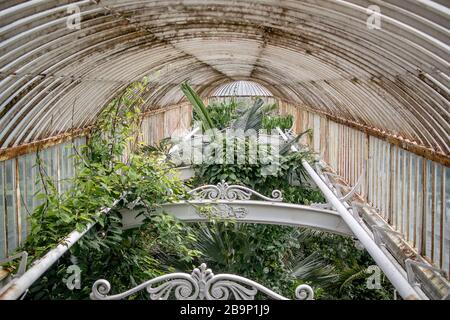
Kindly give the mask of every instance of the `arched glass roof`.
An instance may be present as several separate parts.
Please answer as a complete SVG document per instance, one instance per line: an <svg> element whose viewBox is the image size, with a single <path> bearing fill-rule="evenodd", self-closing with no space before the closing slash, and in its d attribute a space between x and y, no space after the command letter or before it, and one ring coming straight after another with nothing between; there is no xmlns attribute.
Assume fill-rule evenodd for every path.
<svg viewBox="0 0 450 320"><path fill-rule="evenodd" d="M262 84L276 97L346 123L376 130L385 136L422 147L427 152L449 159L450 73L450 11L445 1L401 1L397 0L375 1L380 13L380 28L368 27L374 13L367 9L374 1L356 0L277 1L273 0L231 2L227 0L198 1L152 0L138 1L27 1L16 0L0 2L0 148L6 148L86 127L93 123L102 107L120 90L132 81L148 75L154 90L147 98L148 109L160 108L180 102L183 98L179 84L187 79L202 96L209 96L216 87L238 80L251 80ZM68 28L68 10L75 5L80 10L81 28Z"/></svg>

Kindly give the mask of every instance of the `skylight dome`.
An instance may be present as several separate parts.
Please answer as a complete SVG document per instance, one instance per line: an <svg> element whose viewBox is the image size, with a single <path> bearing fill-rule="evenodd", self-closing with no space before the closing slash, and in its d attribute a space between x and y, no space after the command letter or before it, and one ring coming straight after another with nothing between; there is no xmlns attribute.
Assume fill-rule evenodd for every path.
<svg viewBox="0 0 450 320"><path fill-rule="evenodd" d="M251 81L246 81L240 80L242 81L237 81L226 84L220 87L213 93L212 97L219 97L240 96L250 96L269 97L273 97L272 93L263 86L255 82Z"/></svg>

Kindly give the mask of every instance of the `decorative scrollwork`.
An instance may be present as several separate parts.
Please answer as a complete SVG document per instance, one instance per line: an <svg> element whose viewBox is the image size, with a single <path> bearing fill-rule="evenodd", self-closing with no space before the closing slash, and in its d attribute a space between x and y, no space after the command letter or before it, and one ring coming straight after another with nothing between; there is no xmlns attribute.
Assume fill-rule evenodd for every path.
<svg viewBox="0 0 450 320"><path fill-rule="evenodd" d="M154 288L148 285L146 289L149 294L151 300L168 300L173 288L174 292L174 295L177 300L193 300L197 297L199 290L197 286L191 281L184 279L174 279L169 282L166 282L159 286Z"/></svg>
<svg viewBox="0 0 450 320"><path fill-rule="evenodd" d="M237 218L237 219L246 217L249 211L244 207L237 207L226 204L216 204L218 205L208 206L196 211L199 215L210 218L212 217L221 218Z"/></svg>
<svg viewBox="0 0 450 320"><path fill-rule="evenodd" d="M302 285L297 286L295 290L295 295L298 300L313 300L314 295L314 291L312 289L309 285L302 284Z"/></svg>
<svg viewBox="0 0 450 320"><path fill-rule="evenodd" d="M149 293L151 300L166 300L170 298L173 290L173 297L178 300L227 300L231 299L240 300L254 300L257 293L262 293L273 299L280 300L288 300L288 299L253 281L240 276L229 274L222 274L216 275L203 263L199 268L195 268L191 274L183 273L174 273L161 276L145 282L131 289L120 294L107 296L111 289L110 283L104 279L98 280L94 283L90 297L96 300L116 300L125 298L144 289ZM315 294L309 285L303 284L297 287L295 291L295 297L299 300L312 300ZM153 287L156 283L161 285Z"/></svg>
<svg viewBox="0 0 450 320"><path fill-rule="evenodd" d="M201 186L190 191L188 193L192 195L197 199L220 200L249 200L252 195L254 195L264 200L268 201L272 201L279 202L283 200L281 191L277 190L272 190L272 198L267 197L247 187L238 185L230 185L223 180L216 185L207 185Z"/></svg>

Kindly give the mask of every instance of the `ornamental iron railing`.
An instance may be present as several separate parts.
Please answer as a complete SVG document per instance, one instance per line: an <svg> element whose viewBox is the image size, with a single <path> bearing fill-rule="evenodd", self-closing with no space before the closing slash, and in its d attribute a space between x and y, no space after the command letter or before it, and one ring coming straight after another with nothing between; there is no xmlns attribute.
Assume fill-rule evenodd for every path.
<svg viewBox="0 0 450 320"><path fill-rule="evenodd" d="M252 280L233 274L215 274L203 263L199 267L194 269L191 274L185 273L172 273L154 278L120 294L108 295L111 290L111 284L106 280L102 279L98 280L94 283L90 297L94 300L119 300L128 297L145 289L149 295L150 300L167 300L173 298L177 300L254 300L258 293L263 294L270 298L277 300L289 300L289 299ZM295 291L295 296L297 300L313 300L314 296L313 288L306 284L300 284Z"/></svg>

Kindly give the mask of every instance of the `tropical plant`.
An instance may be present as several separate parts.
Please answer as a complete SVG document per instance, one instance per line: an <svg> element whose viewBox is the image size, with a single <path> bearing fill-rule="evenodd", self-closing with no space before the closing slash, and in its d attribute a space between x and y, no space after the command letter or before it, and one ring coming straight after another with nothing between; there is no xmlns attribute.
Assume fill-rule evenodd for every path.
<svg viewBox="0 0 450 320"><path fill-rule="evenodd" d="M319 298L329 299L344 298L342 299L381 298L390 297L390 285L386 284L387 288L376 292L369 290L361 280L365 280L365 269L374 262L365 251L358 251L355 247L352 239L341 236L277 226L250 225L222 223L216 223L211 227L197 229L196 236L201 241L195 244L199 251L205 254L201 257L207 260L220 270L234 270L274 288L289 296L292 292L294 284L309 282L316 288L316 293ZM277 170L268 175L263 174L264 163L239 163L235 161L219 163L211 163L196 167L195 185L207 183L215 184L223 180L233 183L246 185L265 195L276 189L282 190L285 201L300 204L307 204L324 202L323 194L309 184L305 170L302 165L302 158L313 162L313 154L306 149L302 149L298 152L291 152L291 147L297 143L301 137L312 132L308 130L301 133L281 147L278 159L264 159L278 163ZM231 124L232 128L241 129L260 128L264 114L260 110L260 101L247 110L244 116ZM227 141L224 145L231 143L236 143ZM271 268L264 269L269 264Z"/></svg>
<svg viewBox="0 0 450 320"><path fill-rule="evenodd" d="M238 104L233 99L228 102L222 102L220 103L214 102L208 105L207 108L210 117L213 123L215 128L222 130L230 125L230 123L239 117L238 110ZM197 113L194 108L193 119L195 121L201 121L201 119Z"/></svg>
<svg viewBox="0 0 450 320"><path fill-rule="evenodd" d="M213 121L212 121L208 112L203 102L196 92L192 88L186 81L181 84L181 89L193 107L194 110L201 121L202 127L204 131L212 130L214 127Z"/></svg>
<svg viewBox="0 0 450 320"><path fill-rule="evenodd" d="M159 157L168 158L171 150L174 146L174 143L170 137L167 137L160 140L160 141L153 145L141 145L140 150L140 152L149 156L154 156Z"/></svg>
<svg viewBox="0 0 450 320"><path fill-rule="evenodd" d="M277 127L284 131L285 130L289 130L292 128L293 124L293 116L291 115L283 116L275 115L277 116L265 115L264 116L262 120L262 127L266 130L271 131L277 128Z"/></svg>
<svg viewBox="0 0 450 320"><path fill-rule="evenodd" d="M138 83L131 86L109 104L100 115L86 146L76 150L76 173L67 192L59 194L53 182L46 173L45 164L41 162L38 153L38 163L43 189L39 196L43 203L30 216L31 232L21 250L27 251L32 262L57 245L67 234L75 229L80 231L84 229L87 223L96 222L93 228L41 278L31 287L28 295L29 299L54 298L88 298L93 281L106 275L111 275L111 284L117 289L127 289L139 282L161 274L171 268L162 264L158 258L162 255L171 256L180 261L193 261L200 253L190 249L190 242L195 240L180 223L170 215L155 213L160 204L173 201L184 195L186 188L177 175L170 163L160 161L160 157L141 153L136 149L124 158L124 153L129 150L131 140L135 143L139 119L140 106L143 102L140 96L146 88L145 83ZM142 210L145 218L142 228L122 231L120 209L131 205ZM81 269L82 283L80 290L69 290L63 280L67 276L66 271L73 263ZM111 207L112 203L123 195L122 199L107 215L99 214L101 207Z"/></svg>

